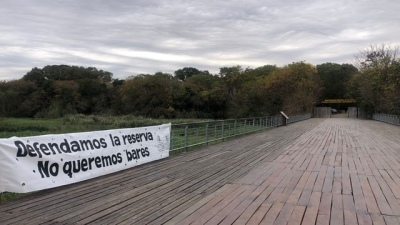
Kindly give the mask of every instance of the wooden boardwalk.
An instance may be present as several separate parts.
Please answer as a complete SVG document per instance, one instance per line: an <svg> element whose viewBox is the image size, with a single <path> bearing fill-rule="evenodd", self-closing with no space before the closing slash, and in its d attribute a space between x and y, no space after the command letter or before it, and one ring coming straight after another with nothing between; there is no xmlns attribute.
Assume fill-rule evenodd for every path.
<svg viewBox="0 0 400 225"><path fill-rule="evenodd" d="M340 118L333 119L313 119L234 140L189 153L179 155L121 172L80 183L50 190L42 191L8 203L0 205L0 224L198 224L340 224L400 224L400 128L379 122Z"/></svg>

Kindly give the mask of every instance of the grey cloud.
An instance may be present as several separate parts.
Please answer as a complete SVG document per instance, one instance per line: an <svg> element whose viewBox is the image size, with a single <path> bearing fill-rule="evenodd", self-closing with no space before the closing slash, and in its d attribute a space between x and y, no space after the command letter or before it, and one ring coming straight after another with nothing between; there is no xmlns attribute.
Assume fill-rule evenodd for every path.
<svg viewBox="0 0 400 225"><path fill-rule="evenodd" d="M203 1L185 0L165 1L153 0L117 1L95 0L88 1L46 0L31 1L25 0L4 0L0 9L0 38L1 60L0 79L18 79L27 72L20 73L22 68L41 67L52 64L70 64L82 66L93 66L112 72L116 78L125 78L130 75L161 71L170 73L185 66L191 66L217 73L219 67L238 65L255 67L267 64L284 65L295 61L304 60L315 64L327 62L348 63L359 50L372 44L386 43L391 44L400 44L398 38L400 29L397 25L400 2L388 0L379 1L367 0L350 1L304 0L283 0L215 1L207 0Z"/></svg>

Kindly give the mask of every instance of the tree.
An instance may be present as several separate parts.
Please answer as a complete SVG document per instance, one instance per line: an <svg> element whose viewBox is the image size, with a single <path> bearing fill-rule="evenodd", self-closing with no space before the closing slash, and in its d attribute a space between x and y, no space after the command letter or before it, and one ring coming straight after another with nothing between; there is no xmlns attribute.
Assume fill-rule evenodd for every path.
<svg viewBox="0 0 400 225"><path fill-rule="evenodd" d="M318 75L322 82L323 88L321 95L321 99L343 99L348 97L347 83L356 72L357 74L357 68L352 65L348 64L341 64L332 63L328 62L323 64L317 65Z"/></svg>
<svg viewBox="0 0 400 225"><path fill-rule="evenodd" d="M185 67L182 69L178 69L178 70L174 72L176 78L183 81L192 76L197 75L202 73L201 71L195 68L191 67ZM208 71L207 72L208 74Z"/></svg>
<svg viewBox="0 0 400 225"><path fill-rule="evenodd" d="M356 58L359 73L351 80L350 85L352 89L352 95L360 102L364 109L371 113L383 113L400 114L400 71L399 46L383 45L372 46L360 52L360 53Z"/></svg>
<svg viewBox="0 0 400 225"><path fill-rule="evenodd" d="M288 65L275 71L271 76L267 78L267 93L268 99L273 103L273 109L272 113L275 114L282 110L289 114L298 114L307 112L311 112L312 109L317 101L320 94L321 84L317 74L317 70L313 65L303 62L297 62Z"/></svg>
<svg viewBox="0 0 400 225"><path fill-rule="evenodd" d="M274 71L278 69L279 68L275 65L263 65L265 66L258 67L254 69L248 68L244 71L252 76L257 76L255 77L264 76L268 76L274 72Z"/></svg>
<svg viewBox="0 0 400 225"><path fill-rule="evenodd" d="M173 117L174 110L172 104L173 83L177 81L169 74L159 72L154 75L139 75L128 79L121 85L120 92L121 100L123 104L123 113L128 114L141 115L141 116L157 118L162 117L168 118Z"/></svg>

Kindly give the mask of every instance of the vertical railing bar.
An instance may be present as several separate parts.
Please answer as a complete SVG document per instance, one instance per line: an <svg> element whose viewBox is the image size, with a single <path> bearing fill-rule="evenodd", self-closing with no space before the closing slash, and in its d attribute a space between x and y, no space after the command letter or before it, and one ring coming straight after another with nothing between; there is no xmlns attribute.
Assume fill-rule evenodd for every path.
<svg viewBox="0 0 400 225"><path fill-rule="evenodd" d="M208 136L208 128L209 124L207 122L206 127L206 145L208 146L209 141Z"/></svg>
<svg viewBox="0 0 400 225"><path fill-rule="evenodd" d="M224 141L224 120L222 123L222 141Z"/></svg>
<svg viewBox="0 0 400 225"><path fill-rule="evenodd" d="M175 140L174 131L172 127L171 129L171 135L170 139L171 137L170 151L174 151L174 138Z"/></svg>
<svg viewBox="0 0 400 225"><path fill-rule="evenodd" d="M237 133L237 129L236 131L237 127L236 128L237 124L237 121L235 118L234 127L234 136L236 137Z"/></svg>
<svg viewBox="0 0 400 225"><path fill-rule="evenodd" d="M188 149L188 125L186 125L185 128L185 153Z"/></svg>

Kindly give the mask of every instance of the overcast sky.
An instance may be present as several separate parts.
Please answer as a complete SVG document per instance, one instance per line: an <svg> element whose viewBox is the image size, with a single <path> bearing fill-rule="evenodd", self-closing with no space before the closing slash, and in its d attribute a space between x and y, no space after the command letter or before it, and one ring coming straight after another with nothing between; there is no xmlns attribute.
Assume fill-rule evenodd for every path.
<svg viewBox="0 0 400 225"><path fill-rule="evenodd" d="M285 65L290 63L304 60L315 65L326 62L352 63L354 56L367 46L378 44L400 45L400 1L396 0L232 0L219 1L215 0L119 0L115 1L105 0L0 0L0 80L19 79L34 67L42 68L47 65L75 65L87 67L91 66L112 72L115 78L124 78L142 73L154 73L159 71L171 73L184 67L194 67L214 73L218 73L220 67L240 65L253 68L268 64Z"/></svg>

